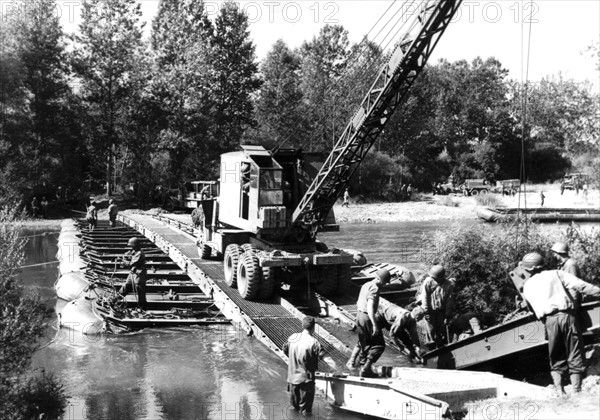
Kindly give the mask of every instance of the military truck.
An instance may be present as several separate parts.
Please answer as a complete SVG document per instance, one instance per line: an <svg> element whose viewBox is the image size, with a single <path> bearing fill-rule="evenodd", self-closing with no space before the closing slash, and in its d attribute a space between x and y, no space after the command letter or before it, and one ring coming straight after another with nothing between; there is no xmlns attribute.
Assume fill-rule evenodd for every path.
<svg viewBox="0 0 600 420"><path fill-rule="evenodd" d="M475 196L480 194L484 195L489 193L490 189L490 185L488 181L484 179L466 179L464 183L460 187L462 191L465 196Z"/></svg>

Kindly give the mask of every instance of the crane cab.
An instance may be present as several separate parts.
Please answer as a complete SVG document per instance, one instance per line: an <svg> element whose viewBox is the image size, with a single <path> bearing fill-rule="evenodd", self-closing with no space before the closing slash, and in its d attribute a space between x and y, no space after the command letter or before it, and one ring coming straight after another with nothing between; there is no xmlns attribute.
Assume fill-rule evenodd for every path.
<svg viewBox="0 0 600 420"><path fill-rule="evenodd" d="M221 158L221 175L219 201L219 219L221 223L256 234L260 231L265 234L272 230L288 227L288 221L284 198L288 183L283 181L283 170L280 164L261 146L248 146L244 146L242 151L223 154Z"/></svg>

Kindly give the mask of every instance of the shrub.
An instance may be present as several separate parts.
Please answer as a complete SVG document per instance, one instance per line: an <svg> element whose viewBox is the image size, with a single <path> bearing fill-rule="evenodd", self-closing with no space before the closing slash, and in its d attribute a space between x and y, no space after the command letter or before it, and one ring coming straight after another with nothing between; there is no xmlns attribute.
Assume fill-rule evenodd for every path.
<svg viewBox="0 0 600 420"><path fill-rule="evenodd" d="M577 224L573 223L565 231L561 238L569 245L570 255L576 262L580 270L580 277L587 282L600 286L600 230L592 227L591 231L587 231Z"/></svg>
<svg viewBox="0 0 600 420"><path fill-rule="evenodd" d="M445 232L438 231L432 236L422 238L422 247L428 251L423 258L429 264L442 264L446 268L447 276L456 278L456 292L455 313L461 313L472 311L493 312L498 320L515 309L515 297L518 293L507 273L514 268L525 254L533 251L540 252L548 263L553 262L549 250L549 239L541 233L537 225L508 223L500 226L498 231L491 232L488 225L472 224L467 226L455 225Z"/></svg>
<svg viewBox="0 0 600 420"><path fill-rule="evenodd" d="M66 406L66 400L63 395L62 388L51 376L29 377L31 357L39 346L39 339L44 335L47 326L45 322L53 311L42 303L39 296L26 293L19 277L19 269L24 259L24 242L19 236L19 218L15 205L6 207L13 210L0 209L0 367L0 411L2 418L20 419L37 418L59 418Z"/></svg>

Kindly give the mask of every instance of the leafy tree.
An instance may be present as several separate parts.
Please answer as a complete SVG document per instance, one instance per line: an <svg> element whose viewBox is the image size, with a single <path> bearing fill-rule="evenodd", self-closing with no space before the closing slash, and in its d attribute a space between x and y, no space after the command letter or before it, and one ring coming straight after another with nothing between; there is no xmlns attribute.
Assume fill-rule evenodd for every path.
<svg viewBox="0 0 600 420"><path fill-rule="evenodd" d="M299 78L300 60L296 53L292 52L281 38L274 45L261 65L261 73L263 84L256 100L256 115L258 126L255 136L257 142L269 147L274 147L294 138L304 121L301 115L302 103L302 92L299 85Z"/></svg>
<svg viewBox="0 0 600 420"><path fill-rule="evenodd" d="M303 112L306 123L307 131L304 137L297 140L300 144L295 144L310 150L329 151L332 145L337 139L337 135L341 133L347 123L340 118L340 96L343 92L338 83L345 73L348 62L348 58L351 53L347 30L340 25L325 25L320 31L318 36L314 37L310 42L304 42L300 49L301 63L301 89L303 93L305 108Z"/></svg>
<svg viewBox="0 0 600 420"><path fill-rule="evenodd" d="M24 241L19 238L19 217L13 204L12 210L0 209L0 384L0 410L4 418L25 419L45 417L58 419L66 407L66 399L63 386L52 377L43 373L39 376L31 375L30 368L31 357L39 345L38 341L44 334L47 327L45 322L52 313L51 309L43 305L39 296L26 294L19 277L19 269L24 259Z"/></svg>
<svg viewBox="0 0 600 420"><path fill-rule="evenodd" d="M232 150L238 146L246 130L256 124L254 117L254 105L252 97L259 88L261 83L258 77L258 65L255 60L255 47L250 36L248 18L235 2L224 2L214 22L214 32L210 42L211 47L209 56L212 79L215 111L211 113L212 119L212 134L216 142L216 151L220 153Z"/></svg>
<svg viewBox="0 0 600 420"><path fill-rule="evenodd" d="M48 193L51 184L62 178L61 151L64 145L74 142L73 136L66 122L71 121L68 105L70 89L67 83L68 68L65 64L64 35L55 11L56 5L53 0L34 0L5 17L3 24L2 65L3 92L11 97L4 96L1 101L10 109L8 118L4 119L2 143L8 153L5 155L10 162L5 162L5 175L15 181L12 185L18 194L42 192Z"/></svg>
<svg viewBox="0 0 600 420"><path fill-rule="evenodd" d="M158 13L153 23L151 41L154 64L149 97L157 123L154 129L157 133L158 151L152 157L155 172L165 169L159 177L159 183L175 185L184 180L185 176L206 176L211 172L206 170L207 154L211 151L213 144L209 138L210 114L214 108L214 98L208 57L213 29L212 23L207 17L203 3L190 0L161 1Z"/></svg>
<svg viewBox="0 0 600 420"><path fill-rule="evenodd" d="M74 37L78 44L73 56L74 68L81 81L81 94L86 108L85 133L99 171L105 175L107 195L111 193L114 159L117 149L122 143L126 135L127 109L133 106L130 101L133 96L134 87L132 74L136 69L135 63L140 59L143 50L142 31L144 24L140 22L141 14L141 6L134 0L87 0L83 2L82 19L79 29L80 34Z"/></svg>

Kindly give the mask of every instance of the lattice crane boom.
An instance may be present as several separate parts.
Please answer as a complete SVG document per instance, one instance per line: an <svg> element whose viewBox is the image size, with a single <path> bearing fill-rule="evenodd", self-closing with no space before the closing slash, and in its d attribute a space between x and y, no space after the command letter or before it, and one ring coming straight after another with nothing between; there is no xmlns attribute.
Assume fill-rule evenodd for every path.
<svg viewBox="0 0 600 420"><path fill-rule="evenodd" d="M302 227L316 233L317 229L324 224L331 209L375 141L384 129L385 125L396 109L405 98L411 86L424 67L434 48L463 0L427 0L422 2L420 12L414 16L408 30L404 34L390 58L380 71L375 81L365 97L312 183L294 211L292 218L293 225Z"/></svg>

